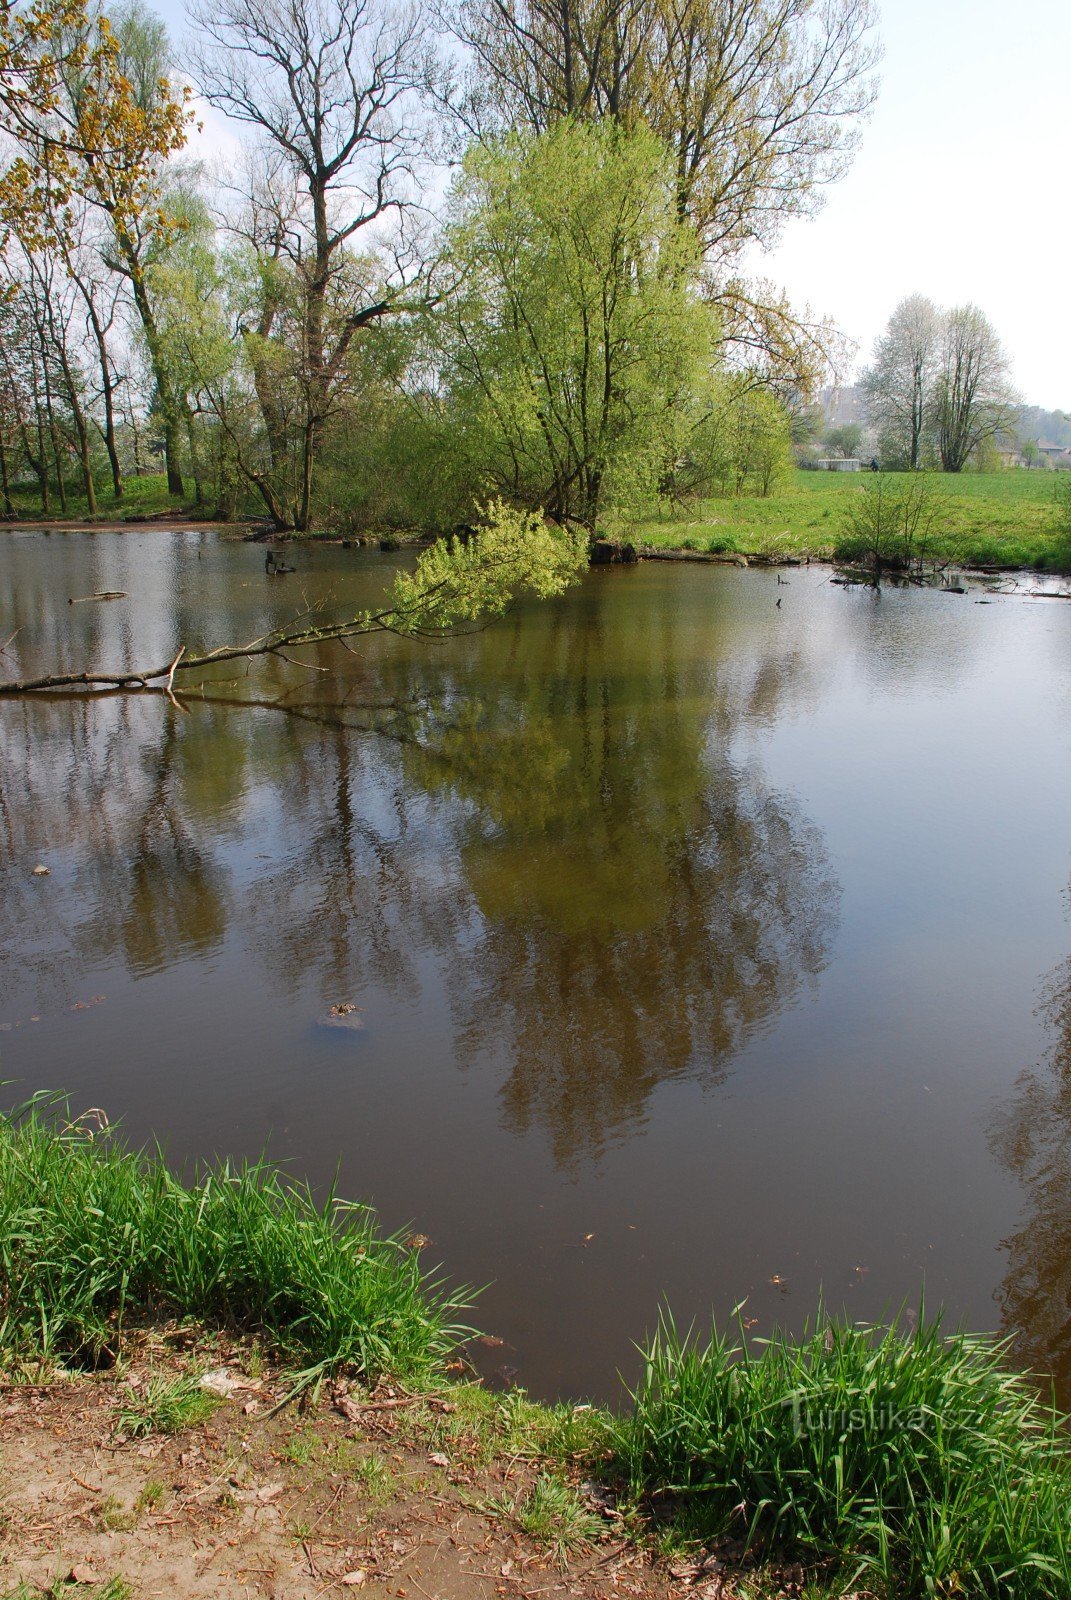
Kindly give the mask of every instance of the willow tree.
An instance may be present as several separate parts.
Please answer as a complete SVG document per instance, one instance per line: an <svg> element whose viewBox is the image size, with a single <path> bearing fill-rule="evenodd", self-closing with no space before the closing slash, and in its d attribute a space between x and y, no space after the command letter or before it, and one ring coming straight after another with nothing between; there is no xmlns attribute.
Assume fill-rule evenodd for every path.
<svg viewBox="0 0 1071 1600"><path fill-rule="evenodd" d="M451 396L462 443L475 475L486 474L497 491L593 528L608 504L626 505L649 496L678 449L694 396L708 379L716 334L714 318L695 293L700 254L694 234L679 218L665 148L647 131L563 121L538 138L517 135L470 150L454 193L446 253L457 283L439 315L443 384Z"/></svg>
<svg viewBox="0 0 1071 1600"><path fill-rule="evenodd" d="M711 271L709 291L720 309L724 336L739 346L748 365L759 357L776 372L807 368L829 330L803 322L766 284L746 284L736 266L746 245L772 243L787 219L815 209L825 187L844 173L857 141L861 118L873 100L876 58L871 0L614 0L444 0L447 21L468 52L469 67L452 101L466 125L481 132L518 124L543 132L561 118L613 119L627 126L647 125L672 151L677 205L697 230Z"/></svg>

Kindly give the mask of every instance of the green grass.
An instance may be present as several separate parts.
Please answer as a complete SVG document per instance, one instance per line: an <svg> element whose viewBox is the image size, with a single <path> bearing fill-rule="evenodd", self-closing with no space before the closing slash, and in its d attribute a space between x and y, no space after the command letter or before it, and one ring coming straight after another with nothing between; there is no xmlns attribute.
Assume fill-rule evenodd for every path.
<svg viewBox="0 0 1071 1600"><path fill-rule="evenodd" d="M605 1522L587 1507L575 1486L558 1476L542 1473L529 1488L512 1497L506 1496L487 1502L485 1508L489 1514L513 1523L519 1531L543 1547L563 1567L571 1556L587 1547L605 1532Z"/></svg>
<svg viewBox="0 0 1071 1600"><path fill-rule="evenodd" d="M869 475L796 471L767 498L747 497L705 500L690 509L670 508L636 523L629 534L641 547L671 548L765 556L830 559L843 535L850 497L857 496ZM940 507L930 553L936 558L977 566L1071 570L1071 537L1060 529L1057 489L1063 473L1011 471L988 474L933 475L931 482Z"/></svg>
<svg viewBox="0 0 1071 1600"><path fill-rule="evenodd" d="M96 521L113 521L132 516L141 516L170 511L192 510L192 497L173 497L168 494L166 473L152 473L125 479L123 499L116 500L112 491L110 476L96 480ZM40 494L32 484L25 483L12 488L12 501L17 514L29 521L83 519L88 516L87 500L83 492L68 483L67 492L67 511L61 511L57 494L53 484L49 512L42 512Z"/></svg>
<svg viewBox="0 0 1071 1600"><path fill-rule="evenodd" d="M143 1392L133 1392L131 1398L119 1409L118 1426L122 1433L134 1437L155 1433L175 1433L207 1420L218 1407L219 1399L203 1389L195 1377L184 1376L173 1380L155 1376L149 1380Z"/></svg>
<svg viewBox="0 0 1071 1600"><path fill-rule="evenodd" d="M2 1600L66 1600L75 1594L79 1600L131 1600L134 1592L132 1586L121 1578L114 1578L100 1584L71 1586L63 1576L43 1589L22 1581L12 1590L4 1590Z"/></svg>
<svg viewBox="0 0 1071 1600"><path fill-rule="evenodd" d="M459 1337L449 1318L457 1306L422 1272L417 1253L379 1232L370 1210L329 1197L319 1206L307 1187L290 1182L268 1163L211 1166L185 1186L159 1156L130 1151L117 1136L62 1124L62 1107L40 1097L13 1117L0 1117L0 1349L84 1364L115 1355L126 1323L175 1316L262 1333L283 1357L312 1369L347 1366L370 1378L384 1372L416 1376L431 1371Z"/></svg>
<svg viewBox="0 0 1071 1600"><path fill-rule="evenodd" d="M680 1335L667 1315L649 1346L633 1409L617 1426L620 1463L636 1494L666 1500L679 1527L706 1538L732 1532L761 1548L797 1553L813 1564L833 1557L852 1579L863 1577L890 1595L1008 1596L1008 1600L1064 1600L1071 1591L1071 1457L1065 1425L1024 1377L1008 1373L1002 1344L960 1334L946 1338L933 1321L908 1334L823 1321L809 1337L732 1342L715 1332L708 1343Z"/></svg>
<svg viewBox="0 0 1071 1600"><path fill-rule="evenodd" d="M666 1315L650 1343L631 1409L618 1415L582 1406L540 1407L520 1393L495 1396L476 1384L446 1384L442 1362L458 1336L443 1289L422 1276L416 1253L379 1233L369 1211L330 1199L322 1205L266 1164L212 1167L184 1185L158 1156L132 1152L115 1137L64 1123L58 1102L38 1100L0 1122L0 1358L86 1361L120 1349L124 1325L177 1316L250 1331L306 1374L344 1365L370 1381L386 1371L411 1382L416 1403L400 1416L425 1447L471 1467L524 1456L540 1470L532 1488L487 1506L562 1560L606 1529L574 1483L587 1476L615 1486L623 1537L648 1519L663 1550L682 1551L729 1536L758 1555L800 1560L811 1578L890 1599L1065 1600L1071 1589L1071 1447L1066 1425L1026 1378L1008 1370L1006 1346L921 1322L913 1333L820 1321L812 1334L763 1340L682 1337ZM126 1434L182 1428L199 1419L203 1400L193 1374L176 1381L154 1380L123 1403L118 1426ZM373 1501L398 1492L392 1467L376 1453L337 1462ZM319 1436L312 1424L293 1435L287 1457L300 1466L318 1459ZM143 1507L102 1506L107 1525L126 1526Z"/></svg>

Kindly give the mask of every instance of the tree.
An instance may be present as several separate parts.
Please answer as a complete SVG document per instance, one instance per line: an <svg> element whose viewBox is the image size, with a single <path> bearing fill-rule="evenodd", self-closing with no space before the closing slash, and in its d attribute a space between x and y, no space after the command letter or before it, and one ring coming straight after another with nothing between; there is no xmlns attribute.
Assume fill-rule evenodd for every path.
<svg viewBox="0 0 1071 1600"><path fill-rule="evenodd" d="M710 372L717 327L693 291L699 259L694 234L678 217L669 162L659 141L646 131L562 121L541 137L514 136L470 151L454 194L446 257L457 279L441 320L442 374L474 472L486 472L497 491L594 528L602 510L650 494L677 451L694 392Z"/></svg>
<svg viewBox="0 0 1071 1600"><path fill-rule="evenodd" d="M347 356L358 332L396 308L411 285L410 261L402 251L389 264L376 250L354 250L377 222L408 209L406 185L420 154L422 138L416 92L425 71L424 30L418 10L378 0L201 0L194 13L203 38L195 59L197 75L208 100L255 131L266 179L248 194L244 230L263 262L262 293L244 326L271 459L269 473L257 479L272 516L281 525L309 526L315 478L327 427L347 383Z"/></svg>
<svg viewBox="0 0 1071 1600"><path fill-rule="evenodd" d="M883 570L906 572L921 576L929 542L937 529L939 510L930 475L924 472L914 472L903 477L882 472L867 481L852 497L843 514L844 536L837 548L838 557L862 563L870 568L875 584L879 584Z"/></svg>
<svg viewBox="0 0 1071 1600"><path fill-rule="evenodd" d="M455 103L470 130L521 125L542 133L563 117L616 120L627 127L647 125L671 151L677 206L695 227L711 269L710 291L717 302L726 340L740 339L751 366L758 346L788 372L803 361L812 369L828 330L802 327L784 302L764 286L747 286L732 268L746 244L770 244L787 218L815 209L824 186L842 174L852 156L860 119L873 100L876 57L871 0L683 0L456 0L447 2L448 22L470 53L471 70Z"/></svg>
<svg viewBox="0 0 1071 1600"><path fill-rule="evenodd" d="M916 470L923 465L927 438L932 424L941 351L942 321L938 308L926 297L916 294L903 299L891 315L885 334L877 341L871 365L864 374L861 382L867 398L869 420L877 430L883 459Z"/></svg>
<svg viewBox="0 0 1071 1600"><path fill-rule="evenodd" d="M177 453L179 419L159 352L154 313L145 283L146 264L172 234L172 224L160 206L160 171L167 158L184 147L191 115L187 91L175 91L169 79L166 31L136 0L131 0L113 19L70 0L38 42L42 72L48 68L47 89L23 106L11 129L21 151L0 183L0 217L30 253L43 248L60 255L77 285L93 330L109 405L113 397L106 350L108 315L90 296L83 272L73 267L85 233L84 206L88 204L106 219L109 236L107 267L126 278L145 337L165 428L169 489L180 495L183 489ZM112 455L113 475L119 485L117 459Z"/></svg>
<svg viewBox="0 0 1071 1600"><path fill-rule="evenodd" d="M846 458L857 458L863 443L864 431L859 423L849 423L827 429L823 442L831 454Z"/></svg>
<svg viewBox="0 0 1071 1600"><path fill-rule="evenodd" d="M980 309L970 304L949 311L944 328L940 370L936 387L935 406L937 441L942 466L946 472L961 472L969 457L1011 424L1015 396L1009 380L1009 360L992 325Z"/></svg>

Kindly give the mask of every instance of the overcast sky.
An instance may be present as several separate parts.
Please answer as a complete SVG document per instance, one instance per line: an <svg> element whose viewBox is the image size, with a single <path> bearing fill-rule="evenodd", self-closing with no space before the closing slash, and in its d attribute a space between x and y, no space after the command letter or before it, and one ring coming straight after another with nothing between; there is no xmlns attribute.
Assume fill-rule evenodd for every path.
<svg viewBox="0 0 1071 1600"><path fill-rule="evenodd" d="M1071 410L1071 141L1068 128L1071 0L883 0L880 30L884 51L879 95L850 175L829 191L820 215L792 223L777 250L760 260L761 270L818 313L831 316L858 346L861 364L899 298L918 291L945 305L973 300L990 316L1012 357L1014 380L1026 401ZM186 27L181 0L157 0L180 51ZM228 143L216 118L210 116L202 144L219 150Z"/></svg>
<svg viewBox="0 0 1071 1600"><path fill-rule="evenodd" d="M884 48L879 97L849 177L831 189L820 215L793 223L763 269L818 312L829 313L858 344L863 361L897 300L916 290L945 305L973 300L990 316L1012 358L1014 379L1026 401L1071 410L1071 140L1070 136L1071 0L884 0L880 27Z"/></svg>

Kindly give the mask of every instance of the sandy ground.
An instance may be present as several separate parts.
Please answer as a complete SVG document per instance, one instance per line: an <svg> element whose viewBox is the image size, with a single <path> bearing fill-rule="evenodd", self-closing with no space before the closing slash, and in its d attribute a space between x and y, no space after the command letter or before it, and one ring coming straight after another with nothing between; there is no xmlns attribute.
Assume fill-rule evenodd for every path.
<svg viewBox="0 0 1071 1600"><path fill-rule="evenodd" d="M121 1577L135 1596L222 1600L237 1596L298 1600L360 1592L371 1600L524 1600L565 1595L597 1600L620 1596L665 1600L688 1593L726 1600L737 1592L716 1561L657 1562L650 1550L626 1536L611 1499L593 1483L580 1488L597 1520L589 1541L560 1564L553 1551L519 1531L508 1508L530 1488L539 1466L520 1457L488 1459L487 1439L454 1427L446 1454L434 1418L452 1410L450 1399L418 1400L398 1391L323 1390L314 1405L293 1401L275 1409L288 1392L281 1375L262 1371L233 1352L220 1361L214 1380L228 1392L209 1419L175 1434L130 1435L121 1416L159 1371L176 1371L177 1356L159 1348L132 1361L122 1373L0 1387L0 1595L8 1595L22 1581L41 1591L59 1580L73 1597Z"/></svg>

